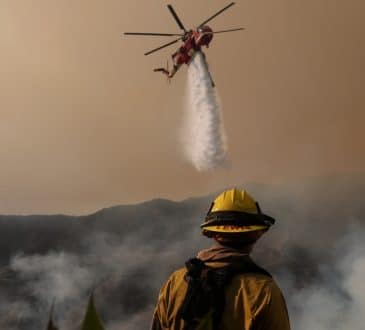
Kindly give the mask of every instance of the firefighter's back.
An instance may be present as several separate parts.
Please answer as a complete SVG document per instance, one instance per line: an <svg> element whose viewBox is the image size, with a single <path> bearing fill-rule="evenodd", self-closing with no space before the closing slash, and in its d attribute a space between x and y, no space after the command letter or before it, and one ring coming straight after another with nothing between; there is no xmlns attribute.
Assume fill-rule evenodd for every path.
<svg viewBox="0 0 365 330"><path fill-rule="evenodd" d="M290 327L285 303L280 290L273 279L267 275L256 273L241 273L234 276L224 289L225 298L225 302L218 329L223 330L257 330L261 329L270 330L288 330ZM186 279L187 272L186 268L181 268L173 273L160 291L159 301L156 307L154 318L156 322L155 329L184 330L184 322L181 317L181 308L184 302L188 288L188 283ZM199 324L195 329L213 330L212 315L208 313L199 320ZM208 266L217 267L222 267L217 263L209 263Z"/></svg>

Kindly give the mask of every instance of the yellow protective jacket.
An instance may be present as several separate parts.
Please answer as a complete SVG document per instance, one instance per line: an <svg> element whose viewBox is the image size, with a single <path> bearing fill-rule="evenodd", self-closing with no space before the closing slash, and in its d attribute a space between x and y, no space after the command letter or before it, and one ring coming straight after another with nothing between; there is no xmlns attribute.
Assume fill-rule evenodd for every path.
<svg viewBox="0 0 365 330"><path fill-rule="evenodd" d="M234 276L232 280L225 289L225 305L221 320L220 327L221 330L290 330L288 314L286 304L280 289L272 278L263 274L249 273L242 273ZM186 272L186 268L181 268L173 273L162 287L160 291L156 307L153 316L151 330L182 330L184 326L184 322L179 316L179 310L184 300L188 285L185 279ZM221 246L216 246L198 253L198 258L204 261L207 266L214 267L221 267L238 262L244 258L247 260L247 253L243 253L233 249ZM202 330L210 330L213 326L205 319L201 323L197 329Z"/></svg>

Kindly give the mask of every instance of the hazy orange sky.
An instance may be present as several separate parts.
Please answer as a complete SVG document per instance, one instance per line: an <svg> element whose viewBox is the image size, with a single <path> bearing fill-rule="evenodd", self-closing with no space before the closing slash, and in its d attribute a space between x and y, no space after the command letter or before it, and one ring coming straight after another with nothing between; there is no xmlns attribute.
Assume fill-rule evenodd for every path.
<svg viewBox="0 0 365 330"><path fill-rule="evenodd" d="M167 9L165 1L110 0L106 1L82 0L1 0L0 13L0 148L1 155L0 180L0 213L86 213L115 204L133 203L157 197L179 199L204 194L226 186L254 181L265 182L281 182L300 177L365 171L364 140L364 115L365 4L364 0L276 0L237 1L236 5L210 23L211 28L219 29L244 26L245 31L216 36L206 53L223 105L225 125L232 167L201 174L183 159L178 137L183 111L186 68L182 69L169 86L162 76L152 72L153 67L164 65L175 49L176 45L148 57L143 56L143 52L170 40L163 37L121 37L122 31L180 32ZM186 26L195 26L230 2L214 0L176 0L171 2Z"/></svg>

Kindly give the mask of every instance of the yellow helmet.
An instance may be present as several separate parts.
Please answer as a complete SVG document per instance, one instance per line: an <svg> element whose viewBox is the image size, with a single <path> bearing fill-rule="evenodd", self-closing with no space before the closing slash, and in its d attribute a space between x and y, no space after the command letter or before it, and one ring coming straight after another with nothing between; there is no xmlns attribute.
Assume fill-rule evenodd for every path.
<svg viewBox="0 0 365 330"><path fill-rule="evenodd" d="M266 231L270 226L274 224L275 220L271 217L262 213L258 203L244 190L240 190L233 188L222 193L214 200L208 212L204 222L201 226L204 235L209 236L215 233L230 234L240 234L257 231Z"/></svg>

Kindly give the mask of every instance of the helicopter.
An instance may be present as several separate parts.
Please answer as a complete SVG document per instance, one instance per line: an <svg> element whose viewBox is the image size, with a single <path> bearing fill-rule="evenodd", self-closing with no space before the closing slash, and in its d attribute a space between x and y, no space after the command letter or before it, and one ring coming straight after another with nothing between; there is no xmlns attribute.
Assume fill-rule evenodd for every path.
<svg viewBox="0 0 365 330"><path fill-rule="evenodd" d="M145 36L166 36L171 37L178 36L178 38L172 41L162 45L145 53L146 56L156 52L162 49L170 46L182 40L183 43L176 52L171 55L173 65L172 69L162 67L154 69L154 72L160 72L167 76L168 80L170 81L183 64L189 65L197 52L201 52L203 56L206 68L209 75L213 88L215 85L205 60L205 55L201 48L204 46L208 48L213 38L214 34L217 34L244 30L244 28L237 28L215 31L214 31L206 24L235 4L235 2L232 2L197 26L197 28L187 30L171 4L167 5L170 12L178 25L182 31L182 33L162 33L140 32L125 32L124 35Z"/></svg>

